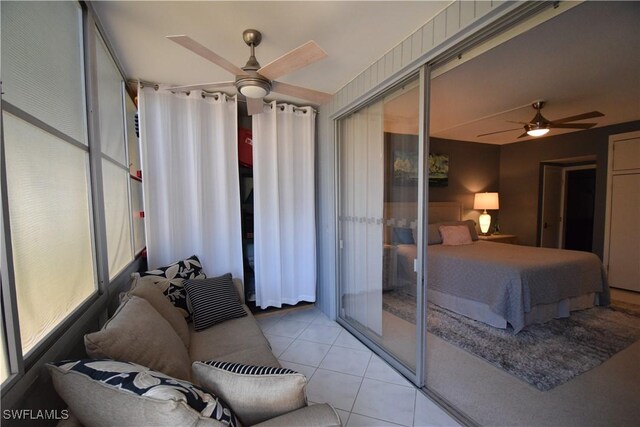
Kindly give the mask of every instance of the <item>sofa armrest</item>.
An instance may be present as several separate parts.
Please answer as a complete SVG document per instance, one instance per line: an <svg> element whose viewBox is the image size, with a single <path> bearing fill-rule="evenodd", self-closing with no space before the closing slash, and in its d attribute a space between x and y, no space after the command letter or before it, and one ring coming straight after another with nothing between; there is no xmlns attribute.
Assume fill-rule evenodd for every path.
<svg viewBox="0 0 640 427"><path fill-rule="evenodd" d="M253 427L286 427L290 426L305 427L341 427L342 425L340 418L332 406L326 404L318 404L310 405L263 422L256 425Z"/></svg>

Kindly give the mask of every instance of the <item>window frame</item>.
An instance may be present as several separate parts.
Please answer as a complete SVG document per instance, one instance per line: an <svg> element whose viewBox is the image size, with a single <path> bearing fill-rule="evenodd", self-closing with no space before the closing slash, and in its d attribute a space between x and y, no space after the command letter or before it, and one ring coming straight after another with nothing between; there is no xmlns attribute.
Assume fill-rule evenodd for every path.
<svg viewBox="0 0 640 427"><path fill-rule="evenodd" d="M127 166L129 161L126 109L126 97L133 98L126 88L126 78L91 5L77 0L79 11L78 16L79 46L82 62L81 74L86 121L86 144L83 148L88 154L88 202L90 209L90 227L94 276L94 291L53 328L40 342L25 354L22 349L16 292L8 197L3 120L4 110L37 128L76 146L78 142L42 122L3 100L0 93L0 179L0 226L3 232L0 241L1 270L0 268L1 303L7 360L9 366L7 378L0 384L3 407L12 407L42 373L40 367L45 363L63 356L91 324L100 323L105 319L111 294L116 283L125 283L131 272L138 270L144 250L136 252L133 240L133 218L131 194L131 175L128 167L103 154L101 149L97 76L96 47L100 37L107 53L121 78L121 110L124 132L122 138ZM103 159L109 161L127 173L127 195L131 259L110 281L105 215L105 207L102 164Z"/></svg>

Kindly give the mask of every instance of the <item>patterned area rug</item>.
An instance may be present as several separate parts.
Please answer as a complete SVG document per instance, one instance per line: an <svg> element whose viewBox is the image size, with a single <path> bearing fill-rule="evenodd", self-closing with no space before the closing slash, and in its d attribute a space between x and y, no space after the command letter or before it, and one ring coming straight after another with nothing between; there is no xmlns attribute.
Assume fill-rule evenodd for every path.
<svg viewBox="0 0 640 427"><path fill-rule="evenodd" d="M541 325L533 325L514 335L512 329L501 330L458 314L429 303L427 317L427 331L479 357L543 391L549 390L599 365L640 338L640 307L627 304L608 307L598 307L573 313L569 318L553 320ZM384 293L382 309L415 324L415 298L398 290Z"/></svg>

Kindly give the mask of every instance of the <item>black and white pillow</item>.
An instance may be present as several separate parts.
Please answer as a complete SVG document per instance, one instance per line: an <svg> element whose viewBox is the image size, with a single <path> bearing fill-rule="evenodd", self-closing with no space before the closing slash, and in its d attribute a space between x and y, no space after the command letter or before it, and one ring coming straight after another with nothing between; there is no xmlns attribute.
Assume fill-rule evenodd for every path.
<svg viewBox="0 0 640 427"><path fill-rule="evenodd" d="M192 410L202 417L215 419L224 424L233 427L238 426L239 422L229 406L221 399L186 381L176 379L143 366L128 362L123 362L106 359L97 360L91 359L63 361L49 364L56 388L65 399L74 396L71 400L66 402L76 412L84 413L102 402L90 401L101 399L106 387L117 392L122 392L124 397L132 399L141 398L138 404L126 406L136 408L142 413L152 414L153 404L160 405L164 402L184 402ZM86 393L68 394L76 383L65 381L62 377L74 374L83 376L97 386ZM169 410L175 410L175 405L170 405ZM138 421L142 424L146 421L142 419ZM179 418L181 414L172 414ZM150 405L147 409L144 405Z"/></svg>
<svg viewBox="0 0 640 427"><path fill-rule="evenodd" d="M184 280L184 286L191 306L193 310L193 314L194 330L200 331L219 323L229 320L246 316L247 314L241 303L230 273L217 277L198 280Z"/></svg>
<svg viewBox="0 0 640 427"><path fill-rule="evenodd" d="M202 270L202 266L197 256L193 254L191 257L156 269L134 274L135 280L134 287L142 283L149 282L160 288L164 294L176 308L180 309L185 318L190 320L192 312L183 283L187 279L205 279L206 275Z"/></svg>

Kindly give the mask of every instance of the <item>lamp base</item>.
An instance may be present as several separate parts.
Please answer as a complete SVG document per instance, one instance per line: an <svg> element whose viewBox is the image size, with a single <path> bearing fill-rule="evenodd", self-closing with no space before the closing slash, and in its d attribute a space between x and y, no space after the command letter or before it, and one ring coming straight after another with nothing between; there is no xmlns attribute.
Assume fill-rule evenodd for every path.
<svg viewBox="0 0 640 427"><path fill-rule="evenodd" d="M491 223L491 216L484 209L484 211L479 217L479 221L480 229L483 235L488 235L488 233Z"/></svg>

